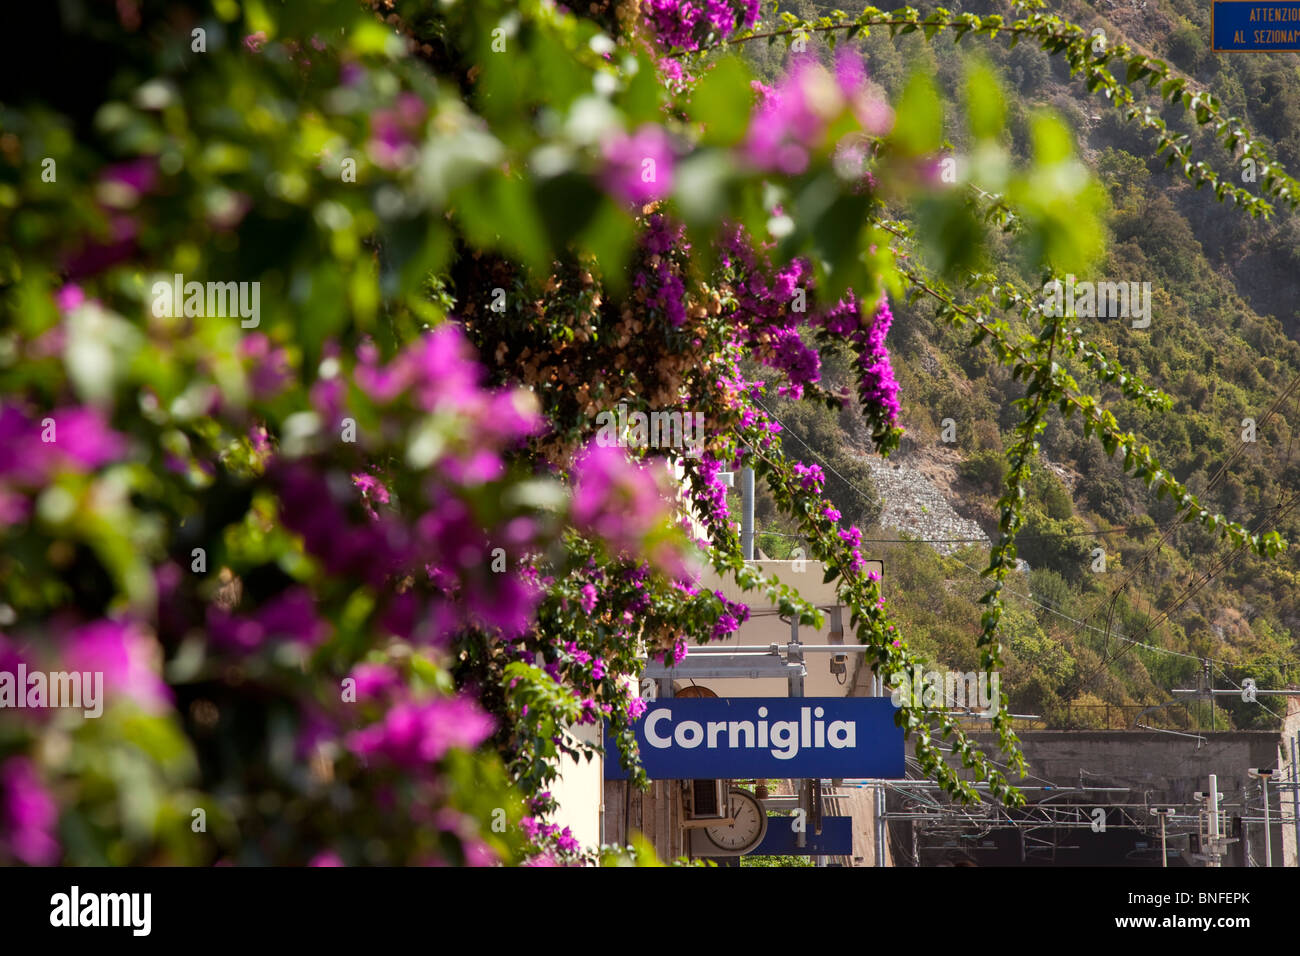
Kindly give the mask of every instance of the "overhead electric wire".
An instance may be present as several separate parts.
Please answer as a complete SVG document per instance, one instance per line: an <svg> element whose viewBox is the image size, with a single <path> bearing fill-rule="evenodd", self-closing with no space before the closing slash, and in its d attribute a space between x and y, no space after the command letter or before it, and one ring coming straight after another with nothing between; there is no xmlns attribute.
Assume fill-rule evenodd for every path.
<svg viewBox="0 0 1300 956"><path fill-rule="evenodd" d="M1075 693L1094 679L1103 669L1133 648L1138 647L1154 652L1196 661L1207 661L1226 666L1239 666L1226 661L1160 647L1116 632L1115 637L1125 645L1114 654L1106 656L1093 672L1073 689ZM1207 574L1206 578L1185 599L1181 594L1174 600L1179 602L1166 610L1140 632L1143 637L1149 634L1240 555L1246 545L1240 545ZM755 400L757 405L788 434L814 455L846 485L871 503L872 498L846 478L818 452L786 425L772 412ZM1096 631L1109 638L1111 632L1087 623L1090 618L1076 619L1013 589L1003 585L1002 590L1027 601L1083 629ZM1296 493L1284 506L1280 504L1271 510L1285 509L1271 520L1264 519L1253 533L1262 533L1283 519L1300 501L1300 493ZM1281 401L1293 394L1300 383L1300 376L1297 376L1265 413L1263 421L1267 422ZM982 577L983 573L955 557L946 556ZM1226 463L1211 481L1216 482L1225 471ZM1167 531L1171 531L1182 522L1174 522ZM1239 456L1243 444L1230 460ZM896 543L912 543L908 538ZM756 532L756 537L761 533L777 533L773 532Z"/></svg>
<svg viewBox="0 0 1300 956"><path fill-rule="evenodd" d="M815 455L842 481L866 500L871 501L869 496L830 465L823 456L810 446L796 433L778 419L776 415L755 401L763 411L782 427L784 433L794 438ZM1072 617L1033 598L1004 585L1003 590L1023 599L1080 627L1103 633L1100 629L1081 620ZM1121 635L1115 635L1123 641L1154 651L1195 660L1204 660L1202 657L1147 644ZM982 572L957 558L948 556L952 560L982 577ZM756 536L761 533L771 532L756 532Z"/></svg>
<svg viewBox="0 0 1300 956"><path fill-rule="evenodd" d="M861 538L862 543L909 544L973 543L978 544L989 543L991 539L986 536L981 538ZM1090 530L1075 532L1053 532L1017 535L1017 540L1029 540L1100 536L1132 530L1137 526L1118 526L1113 528L1101 530ZM762 531L755 533L784 537L809 538L805 534L774 531Z"/></svg>
<svg viewBox="0 0 1300 956"><path fill-rule="evenodd" d="M1139 636L1145 636L1166 621L1245 551L1246 544L1237 546L1208 571L1203 578L1195 579L1176 596L1168 607L1145 625ZM1285 506L1279 504L1272 509L1276 514L1262 520L1252 534L1265 533L1292 511L1300 500L1300 492L1292 496ZM1072 690L1072 694L1084 688L1103 671L1131 649L1131 644L1110 655L1106 655L1086 678L1076 683Z"/></svg>
<svg viewBox="0 0 1300 956"><path fill-rule="evenodd" d="M1114 603L1131 582L1142 569L1148 567L1152 558L1168 540L1181 522L1174 522L1167 528L1156 543L1152 545L1112 591L1108 597L1099 602L1084 619L1089 621L1096 616L1103 603ZM1300 388L1300 375L1296 375L1265 411L1256 427L1261 430L1274 415L1279 407ZM1234 451L1220 466L1208 482L1202 494L1209 494L1227 474L1229 468L1240 458L1249 442L1243 439Z"/></svg>

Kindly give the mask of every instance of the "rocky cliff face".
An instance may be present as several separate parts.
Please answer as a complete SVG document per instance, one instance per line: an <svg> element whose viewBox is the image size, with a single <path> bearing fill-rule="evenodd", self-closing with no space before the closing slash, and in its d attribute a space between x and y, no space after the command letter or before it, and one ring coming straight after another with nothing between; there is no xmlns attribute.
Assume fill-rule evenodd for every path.
<svg viewBox="0 0 1300 956"><path fill-rule="evenodd" d="M873 455L866 458L883 507L880 523L881 527L935 542L931 546L941 554L950 554L969 543L991 546L990 538L976 522L962 516L950 505L948 494L956 473L946 474L952 468L940 458L924 458L914 455L888 460Z"/></svg>

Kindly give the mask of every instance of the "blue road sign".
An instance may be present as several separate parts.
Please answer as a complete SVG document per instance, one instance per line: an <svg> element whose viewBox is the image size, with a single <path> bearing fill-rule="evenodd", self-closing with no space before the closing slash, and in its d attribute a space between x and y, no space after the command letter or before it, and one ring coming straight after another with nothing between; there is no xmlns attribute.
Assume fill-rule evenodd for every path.
<svg viewBox="0 0 1300 956"><path fill-rule="evenodd" d="M852 832L852 817L842 816L831 816L822 818L822 833L814 834L807 818L803 818L805 846L801 847L796 846L797 834L794 827L795 816L781 816L769 815L767 831L763 840L749 855L794 856L818 856L822 855L851 856L853 847Z"/></svg>
<svg viewBox="0 0 1300 956"><path fill-rule="evenodd" d="M896 710L889 698L716 698L660 699L649 702L646 714L634 725L642 762L650 779L847 778L900 778L905 777L903 731L893 723ZM624 779L627 775L606 724L605 779Z"/></svg>
<svg viewBox="0 0 1300 956"><path fill-rule="evenodd" d="M1300 3L1295 0L1214 0L1212 14L1212 48L1216 51L1300 51Z"/></svg>

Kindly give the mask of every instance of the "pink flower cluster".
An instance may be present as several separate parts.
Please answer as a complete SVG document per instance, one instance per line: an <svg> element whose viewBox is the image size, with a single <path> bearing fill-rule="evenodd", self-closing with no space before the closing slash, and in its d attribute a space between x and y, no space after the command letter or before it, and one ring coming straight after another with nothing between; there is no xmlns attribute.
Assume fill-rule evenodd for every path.
<svg viewBox="0 0 1300 956"><path fill-rule="evenodd" d="M293 587L264 603L250 617L232 614L216 605L210 605L207 611L206 626L209 639L221 649L245 653L260 649L267 641L275 639L287 640L309 649L321 644L329 635L329 625L317 616L313 599L305 587Z"/></svg>
<svg viewBox="0 0 1300 956"><path fill-rule="evenodd" d="M756 168L797 175L807 170L811 152L839 145L825 142L827 135L846 112L853 116L861 132L871 136L884 135L892 125L892 111L883 98L870 87L861 57L847 48L842 48L836 58L834 70L829 71L812 55L797 58L774 89L762 88L760 102L752 119L744 147L745 158Z"/></svg>
<svg viewBox="0 0 1300 956"><path fill-rule="evenodd" d="M288 350L282 346L275 346L267 336L261 332L245 333L240 342L239 355L248 361L250 386L254 399L263 400L273 398L282 392L292 379Z"/></svg>
<svg viewBox="0 0 1300 956"><path fill-rule="evenodd" d="M733 290L738 303L737 316L741 324L738 330L744 343L760 361L785 373L789 383L778 390L796 399L802 397L804 386L820 381L820 356L816 349L804 342L799 331L800 324L813 318L808 311L799 312L796 303L801 292L806 305L812 294L812 276L807 263L797 258L779 268L772 265L764 253L755 250L742 227L736 226L726 232L721 242L721 264L733 273Z"/></svg>
<svg viewBox="0 0 1300 956"><path fill-rule="evenodd" d="M521 390L488 391L481 386L485 374L459 324L446 322L407 347L386 364L380 364L378 349L369 342L358 348L359 363L355 371L355 383L374 401L383 406L405 398L420 412L453 415L465 421L465 433L474 437L473 447L460 454L453 453L437 463L440 471L460 483L474 484L499 478L505 471L500 452L543 430L545 423L531 395ZM322 411L331 416L339 410L332 402ZM338 394L328 396L337 402Z"/></svg>
<svg viewBox="0 0 1300 956"><path fill-rule="evenodd" d="M821 468L816 464L809 466L802 463L794 463L794 472L799 478L803 490L814 493L820 493L824 487L825 476Z"/></svg>
<svg viewBox="0 0 1300 956"><path fill-rule="evenodd" d="M14 405L0 404L0 528L24 521L30 512L31 501L28 495L46 487L59 471L89 472L121 458L128 448L125 438L111 429L100 411L85 407L64 407L40 414L30 415Z"/></svg>
<svg viewBox="0 0 1300 956"><path fill-rule="evenodd" d="M669 517L670 508L653 476L646 468L630 461L622 449L616 446L603 446L593 440L577 457L573 470L574 485L572 511L572 520L579 531L600 537L608 543L613 553L635 553L646 535Z"/></svg>
<svg viewBox="0 0 1300 956"><path fill-rule="evenodd" d="M607 190L629 204L644 205L666 197L672 190L675 158L670 137L662 127L646 123L633 134L617 133L604 144L604 183Z"/></svg>
<svg viewBox="0 0 1300 956"><path fill-rule="evenodd" d="M531 842L554 841L557 849L562 853L573 854L580 852L581 846L567 826L562 829L557 824L548 824L533 816L525 816L520 821L521 828Z"/></svg>
<svg viewBox="0 0 1300 956"><path fill-rule="evenodd" d="M659 310L675 329L686 322L685 289L679 270L675 268L670 252L682 256L689 252L691 245L684 240L685 227L673 222L663 215L657 213L650 216L640 239L642 249L647 258L647 268L636 272L632 284L634 288L646 290L648 304Z"/></svg>
<svg viewBox="0 0 1300 956"><path fill-rule="evenodd" d="M703 490L695 493L693 500L702 517L708 525L719 524L725 521L729 515L726 497L727 489L718 476L725 468L724 462L706 453L700 457L696 469L704 485Z"/></svg>
<svg viewBox="0 0 1300 956"><path fill-rule="evenodd" d="M735 632L744 623L749 619L750 614L749 607L742 603L729 601L721 591L713 591L714 595L721 604L721 611L714 625L711 636L711 640L720 640Z"/></svg>
<svg viewBox="0 0 1300 956"><path fill-rule="evenodd" d="M797 259L778 269L769 262L763 250L755 251L742 227L734 227L722 240L722 265L732 270L743 339L761 361L786 373L788 383L777 390L796 399L802 397L804 387L820 380L820 356L814 348L805 343L799 331L800 320L849 342L859 356L859 394L870 417L893 426L899 413L898 389L885 340L893 319L884 297L870 324L863 329L859 303L851 290L828 309L819 311L809 302L805 313L792 308L799 290L810 300L815 289L808 264Z"/></svg>
<svg viewBox="0 0 1300 956"><path fill-rule="evenodd" d="M33 763L25 757L12 757L0 765L0 861L8 857L31 866L51 866L58 862L62 850L57 838L58 808L53 797L40 781Z"/></svg>
<svg viewBox="0 0 1300 956"><path fill-rule="evenodd" d="M494 730L495 720L482 710L472 698L459 697L404 701L393 706L380 721L350 735L347 739L347 747L363 759L408 770L426 769L440 760L453 748L472 750L484 742Z"/></svg>
<svg viewBox="0 0 1300 956"><path fill-rule="evenodd" d="M69 630L61 641L61 664L66 670L103 673L105 705L111 705L118 700L129 699L144 710L154 713L160 713L174 702L173 693L161 677L154 662L154 641L134 622L127 620L101 619Z"/></svg>
<svg viewBox="0 0 1300 956"><path fill-rule="evenodd" d="M887 301L882 297L880 306L870 327L865 333L855 333L855 338L863 339L865 344L859 360L861 375L861 396L867 407L881 407L889 424L896 422L900 409L898 398L899 386L895 377L884 340L894 320Z"/></svg>
<svg viewBox="0 0 1300 956"><path fill-rule="evenodd" d="M757 21L762 0L745 0L741 3L734 3L729 0L644 0L641 6L643 17L654 33L656 40L666 49L677 48L694 51L712 40L724 39L737 30L751 29Z"/></svg>
<svg viewBox="0 0 1300 956"><path fill-rule="evenodd" d="M427 114L427 108L419 96L411 92L403 92L397 96L392 108L375 110L370 116L371 138L367 144L367 152L375 163L382 168L390 171L408 167L414 163L418 154L417 144L422 134L422 127Z"/></svg>

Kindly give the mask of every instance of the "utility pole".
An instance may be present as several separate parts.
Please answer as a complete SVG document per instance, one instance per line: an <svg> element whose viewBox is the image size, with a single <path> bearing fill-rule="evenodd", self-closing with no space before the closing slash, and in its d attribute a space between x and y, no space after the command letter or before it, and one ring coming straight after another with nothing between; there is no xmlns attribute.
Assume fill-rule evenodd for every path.
<svg viewBox="0 0 1300 956"><path fill-rule="evenodd" d="M875 867L885 867L887 824L885 819L886 805L883 781L877 781L875 785ZM883 679L879 674L873 673L872 680L872 696L883 696Z"/></svg>
<svg viewBox="0 0 1300 956"><path fill-rule="evenodd" d="M1292 759L1291 763L1292 775L1293 817L1296 839L1296 848L1297 866L1300 866L1300 734L1295 734L1291 742Z"/></svg>
<svg viewBox="0 0 1300 956"><path fill-rule="evenodd" d="M1210 697L1211 711L1211 731L1215 731L1215 700L1212 691L1213 685L1210 661L1208 659L1203 662L1203 684Z"/></svg>
<svg viewBox="0 0 1300 956"><path fill-rule="evenodd" d="M1220 834L1219 812L1218 805L1220 799L1217 786L1217 775L1209 774L1209 804L1210 830L1212 835L1213 847L1212 854L1214 861L1212 865L1216 867L1220 866L1218 839Z"/></svg>
<svg viewBox="0 0 1300 956"><path fill-rule="evenodd" d="M1168 860L1166 836L1166 819L1175 812L1174 808L1152 808L1150 811L1153 815L1158 816L1160 820L1162 867L1168 868Z"/></svg>
<svg viewBox="0 0 1300 956"><path fill-rule="evenodd" d="M743 558L747 561L754 561L754 470L749 467L743 467L741 471L742 499L742 532L741 537Z"/></svg>
<svg viewBox="0 0 1300 956"><path fill-rule="evenodd" d="M741 533L742 555L745 561L754 561L754 473L751 467L741 467L742 520ZM720 482L727 487L734 487L734 472L719 472L717 476Z"/></svg>
<svg viewBox="0 0 1300 956"><path fill-rule="evenodd" d="M1264 814L1266 859L1265 866L1272 867L1271 842L1270 812L1268 790L1268 780L1275 771L1256 768L1250 768L1247 773L1251 778L1260 779L1262 783L1262 790L1264 802Z"/></svg>
<svg viewBox="0 0 1300 956"><path fill-rule="evenodd" d="M1208 792L1197 791L1194 795L1194 799L1205 804L1204 817L1206 823L1204 849L1208 867L1221 867L1221 857L1225 843L1220 834L1219 802L1222 798L1218 791L1216 774L1208 774L1209 786Z"/></svg>

